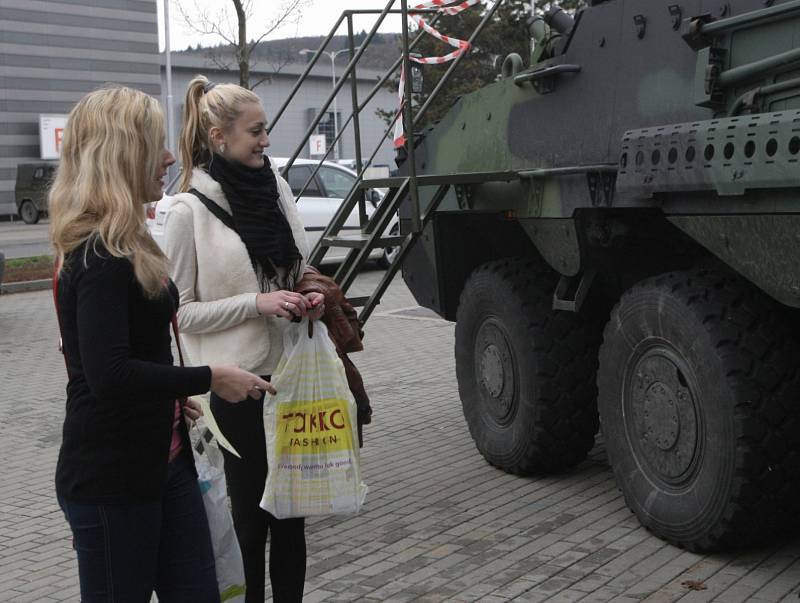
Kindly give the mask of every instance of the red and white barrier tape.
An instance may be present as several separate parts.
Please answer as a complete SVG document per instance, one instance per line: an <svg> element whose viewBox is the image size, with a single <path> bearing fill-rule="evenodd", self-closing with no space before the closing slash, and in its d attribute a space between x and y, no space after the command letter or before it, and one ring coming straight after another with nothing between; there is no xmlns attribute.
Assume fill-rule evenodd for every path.
<svg viewBox="0 0 800 603"><path fill-rule="evenodd" d="M456 48L456 50L445 55L436 57L410 57L411 61L420 64L442 64L453 60L469 50L472 45L467 41L458 39L442 34L428 23L419 15L411 14L410 18L421 28L434 37ZM454 5L454 0L428 0L414 6L413 9L438 9L441 13L452 16L464 11L478 4L483 4L486 0L463 0ZM404 125L402 118L402 112L404 105L405 70L401 68L400 79L398 93L400 107L396 118L393 142L395 149L405 145Z"/></svg>

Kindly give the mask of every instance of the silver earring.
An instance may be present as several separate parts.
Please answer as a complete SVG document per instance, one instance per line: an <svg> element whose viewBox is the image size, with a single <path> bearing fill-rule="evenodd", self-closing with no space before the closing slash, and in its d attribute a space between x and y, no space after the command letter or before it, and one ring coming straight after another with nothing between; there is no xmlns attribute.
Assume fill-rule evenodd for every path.
<svg viewBox="0 0 800 603"><path fill-rule="evenodd" d="M220 146L220 153L223 154L225 153L226 147L225 143L222 143Z"/></svg>

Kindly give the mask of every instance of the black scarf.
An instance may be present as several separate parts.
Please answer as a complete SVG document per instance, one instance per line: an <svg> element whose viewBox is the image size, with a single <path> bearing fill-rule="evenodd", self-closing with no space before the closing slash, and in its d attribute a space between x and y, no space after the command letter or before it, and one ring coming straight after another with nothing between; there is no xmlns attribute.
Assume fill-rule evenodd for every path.
<svg viewBox="0 0 800 603"><path fill-rule="evenodd" d="M246 247L256 273L261 275L261 291L269 291L269 279L276 277L276 266L287 270L287 288L292 289L297 278L302 258L298 250L288 221L279 206L278 182L267 158L262 168L252 168L236 162L231 162L215 153L208 167L208 173L221 187L229 203L236 230Z"/></svg>

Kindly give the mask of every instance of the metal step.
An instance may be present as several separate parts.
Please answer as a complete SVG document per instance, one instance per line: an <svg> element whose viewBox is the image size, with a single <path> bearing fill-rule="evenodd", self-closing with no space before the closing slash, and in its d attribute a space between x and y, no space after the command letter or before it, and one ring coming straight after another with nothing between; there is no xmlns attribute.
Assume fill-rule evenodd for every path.
<svg viewBox="0 0 800 603"><path fill-rule="evenodd" d="M359 249L364 248L372 235L363 233L349 234L322 238L320 244L329 247L339 247ZM402 244L406 240L406 235L386 235L375 239L373 248L377 248L394 247Z"/></svg>
<svg viewBox="0 0 800 603"><path fill-rule="evenodd" d="M370 296L363 296L359 297L348 297L347 300L353 307L361 307L365 306L370 299Z"/></svg>
<svg viewBox="0 0 800 603"><path fill-rule="evenodd" d="M406 177L385 177L387 178L364 179L358 183L358 187L363 189L378 188L398 188L403 185L408 178Z"/></svg>

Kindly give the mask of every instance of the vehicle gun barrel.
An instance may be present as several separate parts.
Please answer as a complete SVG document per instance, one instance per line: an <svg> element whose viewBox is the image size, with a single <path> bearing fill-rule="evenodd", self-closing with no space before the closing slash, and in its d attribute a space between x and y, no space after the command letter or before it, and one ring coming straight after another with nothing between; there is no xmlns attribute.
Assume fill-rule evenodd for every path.
<svg viewBox="0 0 800 603"><path fill-rule="evenodd" d="M735 67L721 73L718 82L721 87L730 87L744 80L756 77L761 74L769 70L794 64L800 61L800 49L793 49L758 61Z"/></svg>
<svg viewBox="0 0 800 603"><path fill-rule="evenodd" d="M741 29L756 27L784 19L800 10L800 0L794 0L781 4L754 11L746 12L742 14L706 23L698 24L699 32L705 36L710 36Z"/></svg>
<svg viewBox="0 0 800 603"><path fill-rule="evenodd" d="M544 14L544 22L557 32L563 35L569 34L574 25L574 19L560 7L558 5L554 5Z"/></svg>
<svg viewBox="0 0 800 603"><path fill-rule="evenodd" d="M547 37L550 28L545 21L543 16L537 15L531 18L529 26L529 31L531 36L537 45L540 43Z"/></svg>

